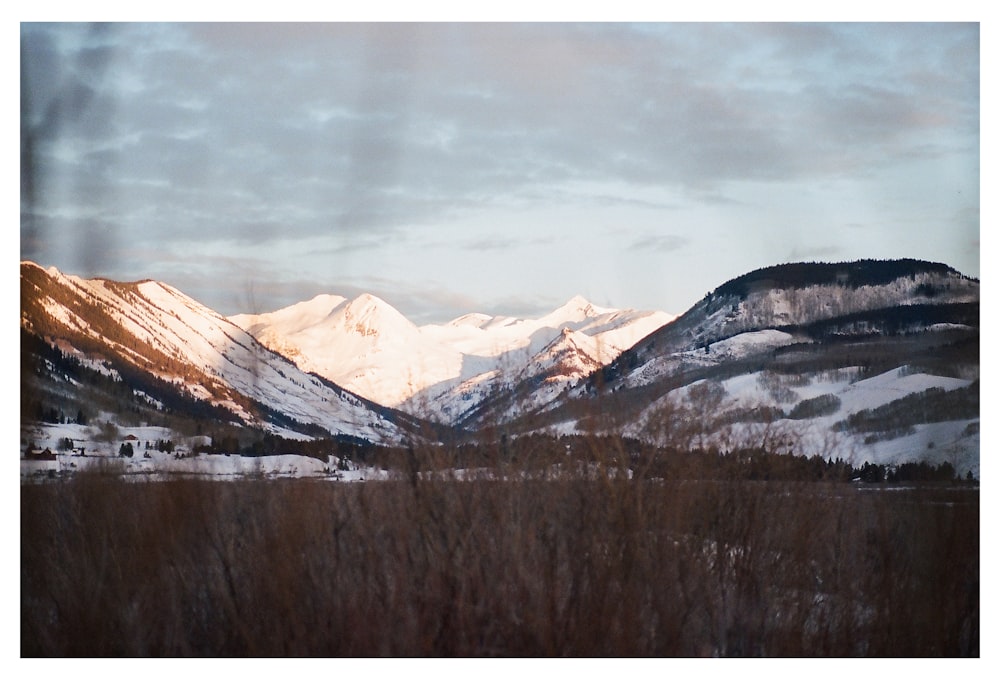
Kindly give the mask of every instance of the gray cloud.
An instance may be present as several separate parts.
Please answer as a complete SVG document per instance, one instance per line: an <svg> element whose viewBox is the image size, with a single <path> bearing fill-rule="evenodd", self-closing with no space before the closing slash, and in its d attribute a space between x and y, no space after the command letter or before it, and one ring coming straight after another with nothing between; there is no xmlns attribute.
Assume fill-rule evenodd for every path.
<svg viewBox="0 0 1000 680"><path fill-rule="evenodd" d="M689 238L672 234L666 234L662 235L656 234L642 237L634 241L629 247L630 250L641 251L654 251L662 253L673 252L682 249L690 243Z"/></svg>
<svg viewBox="0 0 1000 680"><path fill-rule="evenodd" d="M409 227L432 230L478 210L589 201L594 209L634 207L655 210L723 204L730 181L773 183L860 176L913 160L962 156L978 159L979 101L979 30L976 24L398 24L125 24L109 26L22 24L21 35L26 101L21 114L30 138L22 221L22 256L46 260L45 244L68 233L80 241L86 271L111 273L128 244L145 249L161 242L217 241L240 247L324 237L339 251L376 248ZM687 204L595 193L588 198L564 190L573 182L670 189ZM478 233L459 245L499 251L516 243L501 237ZM632 246L668 251L685 246L684 237L636 238Z"/></svg>
<svg viewBox="0 0 1000 680"><path fill-rule="evenodd" d="M524 243L518 239L507 237L490 236L464 242L461 247L468 250L482 251L493 250L508 250L522 246Z"/></svg>

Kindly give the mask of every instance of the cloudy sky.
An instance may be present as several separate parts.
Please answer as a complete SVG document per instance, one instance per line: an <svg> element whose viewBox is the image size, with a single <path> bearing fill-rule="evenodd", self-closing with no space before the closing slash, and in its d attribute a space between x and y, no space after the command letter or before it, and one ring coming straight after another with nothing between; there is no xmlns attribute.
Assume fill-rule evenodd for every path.
<svg viewBox="0 0 1000 680"><path fill-rule="evenodd" d="M751 269L788 261L912 257L948 263L967 275L980 276L980 32L977 24L378 24L24 24L20 25L22 161L20 256L78 275L163 280L224 314L273 309L323 293L380 295L417 323L444 321L470 311L535 316L580 293L600 305L683 312L710 290Z"/></svg>

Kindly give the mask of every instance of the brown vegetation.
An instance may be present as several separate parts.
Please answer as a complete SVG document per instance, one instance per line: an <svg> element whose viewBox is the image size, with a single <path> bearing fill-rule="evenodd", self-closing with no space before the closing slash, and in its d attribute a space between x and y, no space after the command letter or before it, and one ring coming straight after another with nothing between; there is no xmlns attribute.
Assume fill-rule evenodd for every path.
<svg viewBox="0 0 1000 680"><path fill-rule="evenodd" d="M21 655L337 656L341 655L752 656L973 656L979 653L979 493L969 486L925 486L888 492L829 482L754 481L721 475L716 479L651 478L652 465L623 475L628 453L608 447L591 452L588 473L546 480L520 477L512 466L498 468L508 480L459 481L422 476L424 452L412 453L410 474L395 482L344 484L317 480L127 483L109 475L78 475L70 481L21 488Z"/></svg>

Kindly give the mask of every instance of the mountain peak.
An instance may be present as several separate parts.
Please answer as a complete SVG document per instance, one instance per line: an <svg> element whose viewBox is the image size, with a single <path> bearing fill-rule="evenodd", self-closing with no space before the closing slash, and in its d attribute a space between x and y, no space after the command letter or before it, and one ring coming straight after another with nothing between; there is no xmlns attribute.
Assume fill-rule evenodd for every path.
<svg viewBox="0 0 1000 680"><path fill-rule="evenodd" d="M387 304L380 298L370 293L362 293L354 298L351 302L352 305L359 304Z"/></svg>
<svg viewBox="0 0 1000 680"><path fill-rule="evenodd" d="M595 306L583 296L578 294L571 298L563 305L561 309L570 310L578 310L583 312L588 316L598 313L604 310Z"/></svg>
<svg viewBox="0 0 1000 680"><path fill-rule="evenodd" d="M375 336L385 332L392 333L409 333L416 332L416 327L389 303L378 297L369 293L363 293L352 300L342 307L339 312L347 326L364 335Z"/></svg>
<svg viewBox="0 0 1000 680"><path fill-rule="evenodd" d="M348 316L367 316L375 314L391 314L396 315L400 313L387 302L376 296L369 293L362 293L347 303L345 310Z"/></svg>
<svg viewBox="0 0 1000 680"><path fill-rule="evenodd" d="M587 319L596 317L615 310L597 307L581 295L575 295L564 304L539 320L545 325L557 327L567 323L581 322Z"/></svg>

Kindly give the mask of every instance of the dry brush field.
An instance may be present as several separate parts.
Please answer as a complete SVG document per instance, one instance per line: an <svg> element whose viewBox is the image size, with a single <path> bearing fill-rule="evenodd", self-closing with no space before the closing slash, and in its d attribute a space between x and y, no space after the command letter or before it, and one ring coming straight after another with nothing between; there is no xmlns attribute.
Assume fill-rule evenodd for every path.
<svg viewBox="0 0 1000 680"><path fill-rule="evenodd" d="M609 474L562 478L454 481L412 475L399 481L353 484L306 480L124 482L113 476L96 474L21 488L21 653L25 656L487 656L977 656L979 652L979 487L928 484L905 487L860 487L850 483L738 480L669 480Z"/></svg>

